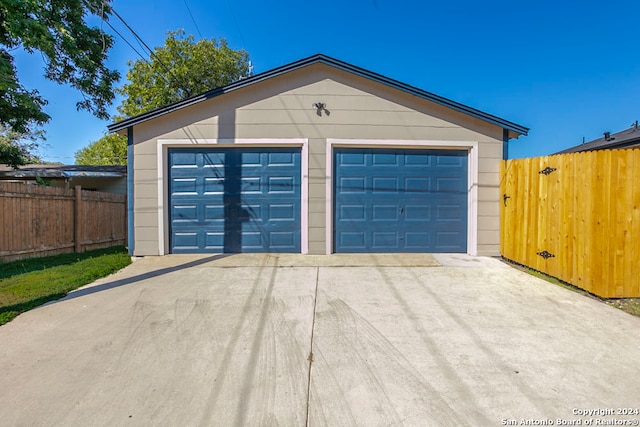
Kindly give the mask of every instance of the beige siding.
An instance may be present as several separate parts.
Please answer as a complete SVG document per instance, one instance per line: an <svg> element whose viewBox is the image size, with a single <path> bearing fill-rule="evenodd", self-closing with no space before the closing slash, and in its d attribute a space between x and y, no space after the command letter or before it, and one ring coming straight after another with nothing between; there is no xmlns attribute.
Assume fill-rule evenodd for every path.
<svg viewBox="0 0 640 427"><path fill-rule="evenodd" d="M157 159L158 140L176 139L198 144L208 141L261 138L301 138L308 139L309 253L325 253L326 247L326 139L356 139L428 141L466 141L478 143L478 252L498 256L499 230L495 227L499 214L499 164L502 154L502 128L366 79L321 64L317 64L212 99L135 126L133 134L134 139L135 255L153 255L158 253L158 217L152 215L159 207ZM318 116L312 104L323 101L330 113Z"/></svg>

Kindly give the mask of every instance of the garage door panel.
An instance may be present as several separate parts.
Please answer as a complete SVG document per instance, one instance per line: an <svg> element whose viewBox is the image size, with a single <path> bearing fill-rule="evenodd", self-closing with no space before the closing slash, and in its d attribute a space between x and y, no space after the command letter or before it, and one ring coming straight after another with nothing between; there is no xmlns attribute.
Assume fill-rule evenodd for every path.
<svg viewBox="0 0 640 427"><path fill-rule="evenodd" d="M294 244L295 235L290 232L270 232L269 235L271 246L277 248L284 248L289 247Z"/></svg>
<svg viewBox="0 0 640 427"><path fill-rule="evenodd" d="M355 221L359 220L364 221L366 218L365 210L365 206L361 204L350 205L344 204L340 206L339 210L338 221Z"/></svg>
<svg viewBox="0 0 640 427"><path fill-rule="evenodd" d="M268 187L267 192L270 194L294 194L296 191L295 181L293 177L289 176L275 176L271 177L268 177Z"/></svg>
<svg viewBox="0 0 640 427"><path fill-rule="evenodd" d="M366 237L364 232L360 231L352 231L348 232L338 232L337 237L337 242L340 247L349 249L354 250L362 250L366 249Z"/></svg>
<svg viewBox="0 0 640 427"><path fill-rule="evenodd" d="M172 208L172 215L176 221L188 221L192 222L197 220L198 216L197 207L196 205L173 205Z"/></svg>
<svg viewBox="0 0 640 427"><path fill-rule="evenodd" d="M174 246L187 249L194 249L198 247L198 231L183 231L181 232L176 232L174 235Z"/></svg>
<svg viewBox="0 0 640 427"><path fill-rule="evenodd" d="M224 186L225 182L224 178L220 177L205 177L204 180L204 186L203 190L204 194L208 194L210 195L217 194L222 195L224 192Z"/></svg>
<svg viewBox="0 0 640 427"><path fill-rule="evenodd" d="M205 242L205 248L212 249L222 249L224 245L224 230L206 230L201 232L204 236Z"/></svg>
<svg viewBox="0 0 640 427"><path fill-rule="evenodd" d="M256 251L260 249L264 246L263 237L263 232L256 230L242 230L241 233L242 240L244 252Z"/></svg>
<svg viewBox="0 0 640 427"><path fill-rule="evenodd" d="M409 232L405 234L405 247L411 249L416 248L420 249L430 245L430 233L426 232Z"/></svg>
<svg viewBox="0 0 640 427"><path fill-rule="evenodd" d="M400 166L399 164L400 158L394 153L389 152L387 153L372 153L369 157L371 160L371 166L390 167L395 167Z"/></svg>
<svg viewBox="0 0 640 427"><path fill-rule="evenodd" d="M242 194L261 194L262 192L261 177L241 177L240 190Z"/></svg>
<svg viewBox="0 0 640 427"><path fill-rule="evenodd" d="M263 163L261 158L263 153L258 152L239 152L239 163L243 169L256 168L263 168Z"/></svg>
<svg viewBox="0 0 640 427"><path fill-rule="evenodd" d="M466 164L466 157L459 156L441 155L435 155L436 162L435 163L438 168L446 167L450 167L459 168Z"/></svg>
<svg viewBox="0 0 640 427"><path fill-rule="evenodd" d="M225 213L225 209L223 204L208 204L203 206L204 212L204 221L224 221Z"/></svg>
<svg viewBox="0 0 640 427"><path fill-rule="evenodd" d="M439 251L446 252L450 252L458 247L459 242L463 240L464 236L462 236L460 232L451 231L449 232L443 231L439 231L435 233L436 247Z"/></svg>
<svg viewBox="0 0 640 427"><path fill-rule="evenodd" d="M373 193L380 193L397 192L399 188L398 179L397 177L371 177L372 184L371 189Z"/></svg>
<svg viewBox="0 0 640 427"><path fill-rule="evenodd" d="M226 152L221 151L201 152L194 151L196 154L197 161L196 164L201 167L217 169L217 173L224 173L224 166L226 159ZM181 156L185 156L188 154L184 153L178 153L177 155Z"/></svg>
<svg viewBox="0 0 640 427"><path fill-rule="evenodd" d="M199 252L300 252L301 174L300 149L281 148L201 149L169 149L170 248L172 253ZM277 233L272 240L270 233Z"/></svg>
<svg viewBox="0 0 640 427"><path fill-rule="evenodd" d="M404 207L404 221L425 221L427 222L431 220L431 214L430 216L431 206L428 204L405 204Z"/></svg>
<svg viewBox="0 0 640 427"><path fill-rule="evenodd" d="M198 193L197 191L198 181L196 177L188 177L186 178L176 178L172 180L173 193L175 196L184 195L197 195Z"/></svg>
<svg viewBox="0 0 640 427"><path fill-rule="evenodd" d="M281 152L283 153L268 153L268 166L293 166L295 163L295 157L293 153L287 153Z"/></svg>
<svg viewBox="0 0 640 427"><path fill-rule="evenodd" d="M335 203L334 226L336 252L466 252L467 204L467 151L392 149L345 149L334 151Z"/></svg>
<svg viewBox="0 0 640 427"><path fill-rule="evenodd" d="M365 153L350 152L338 153L339 162L343 167L356 166L365 166Z"/></svg>
<svg viewBox="0 0 640 427"><path fill-rule="evenodd" d="M465 191L466 183L466 179L459 177L439 177L435 179L435 192L451 192L456 193Z"/></svg>
<svg viewBox="0 0 640 427"><path fill-rule="evenodd" d="M453 221L460 222L464 220L466 221L466 216L462 215L462 211L465 207L461 205L439 205L436 209L436 217L437 221L444 222L444 221L449 222Z"/></svg>
<svg viewBox="0 0 640 427"><path fill-rule="evenodd" d="M383 232L378 231L372 233L372 238L371 247L374 249L399 249L399 240L398 233L393 231Z"/></svg>
<svg viewBox="0 0 640 427"><path fill-rule="evenodd" d="M296 214L295 210L295 206L292 204L269 204L269 217L268 215L269 220L284 221L295 221Z"/></svg>
<svg viewBox="0 0 640 427"><path fill-rule="evenodd" d="M414 153L413 155L404 157L405 165L410 166L415 165L422 166L426 166L431 164L433 157L425 153L419 154L421 153Z"/></svg>
<svg viewBox="0 0 640 427"><path fill-rule="evenodd" d="M404 178L404 184L405 192L410 193L419 194L428 193L431 186L431 182L430 178L426 177L417 178Z"/></svg>
<svg viewBox="0 0 640 427"><path fill-rule="evenodd" d="M262 221L262 204L241 204L238 210L237 217L240 222L249 222L254 223L258 226Z"/></svg>
<svg viewBox="0 0 640 427"><path fill-rule="evenodd" d="M193 152L183 152L181 153L176 153L170 160L170 166L174 168L198 168L197 161L197 154Z"/></svg>
<svg viewBox="0 0 640 427"><path fill-rule="evenodd" d="M398 205L377 205L373 204L372 207L372 212L371 219L374 221L391 221L395 222L398 220L399 210Z"/></svg>
<svg viewBox="0 0 640 427"><path fill-rule="evenodd" d="M360 194L365 193L366 183L366 178L363 176L359 176L355 177L343 177L339 179L340 183L340 187L343 194L350 193Z"/></svg>

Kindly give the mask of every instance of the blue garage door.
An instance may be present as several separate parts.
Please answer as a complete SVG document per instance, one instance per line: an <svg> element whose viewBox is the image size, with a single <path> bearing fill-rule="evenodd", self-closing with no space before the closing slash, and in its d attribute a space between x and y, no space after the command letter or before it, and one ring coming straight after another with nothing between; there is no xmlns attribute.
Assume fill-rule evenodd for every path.
<svg viewBox="0 0 640 427"><path fill-rule="evenodd" d="M300 192L301 186L300 149L282 148L201 149L169 149L170 248L172 253L300 252Z"/></svg>
<svg viewBox="0 0 640 427"><path fill-rule="evenodd" d="M335 149L334 167L335 187L334 239L336 252L467 252L467 151L381 149Z"/></svg>

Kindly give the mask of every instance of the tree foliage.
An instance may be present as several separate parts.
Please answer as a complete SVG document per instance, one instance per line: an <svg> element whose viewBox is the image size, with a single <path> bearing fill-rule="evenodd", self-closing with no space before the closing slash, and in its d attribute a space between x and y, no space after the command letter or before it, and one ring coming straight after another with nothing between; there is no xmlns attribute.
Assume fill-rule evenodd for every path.
<svg viewBox="0 0 640 427"><path fill-rule="evenodd" d="M9 165L14 168L30 163L37 163L41 160L33 153L38 145L38 141L44 139L42 130L25 133L19 133L9 129L0 124L0 163Z"/></svg>
<svg viewBox="0 0 640 427"><path fill-rule="evenodd" d="M155 48L149 62L142 60L128 61L129 70L127 74L128 83L117 90L125 98L117 111L124 117L131 117L233 82L250 75L250 65L247 52L243 50L231 50L224 39L219 42L214 39L196 41L192 35L186 36L183 30L168 33L164 46ZM85 165L111 165L126 164L127 148L126 138L112 133L103 137L75 153L76 164Z"/></svg>
<svg viewBox="0 0 640 427"><path fill-rule="evenodd" d="M233 82L250 75L250 64L248 54L245 50L234 50L229 48L225 40L205 39L196 41L192 35L185 36L184 31L180 30L168 33L164 46L156 48L149 64L144 60L129 61L128 65L130 68L127 74L128 83L117 90L125 99L118 108L118 112L125 117L131 117L207 91Z"/></svg>
<svg viewBox="0 0 640 427"><path fill-rule="evenodd" d="M80 150L75 153L75 163L79 165L127 165L127 138L117 134L106 134L98 140L92 143L88 146Z"/></svg>
<svg viewBox="0 0 640 427"><path fill-rule="evenodd" d="M33 126L45 124L51 118L42 110L47 101L40 96L37 91L25 88L19 81L11 52L19 48L31 53L40 52L44 61L44 76L51 81L69 85L81 92L83 99L77 102L77 108L86 110L101 118L109 118L107 109L114 98L113 84L119 79L119 72L106 68L107 50L113 45L113 38L98 28L87 25L85 18L90 14L98 15L107 19L110 12L109 0L1 0L0 5L0 123L19 133L29 133Z"/></svg>

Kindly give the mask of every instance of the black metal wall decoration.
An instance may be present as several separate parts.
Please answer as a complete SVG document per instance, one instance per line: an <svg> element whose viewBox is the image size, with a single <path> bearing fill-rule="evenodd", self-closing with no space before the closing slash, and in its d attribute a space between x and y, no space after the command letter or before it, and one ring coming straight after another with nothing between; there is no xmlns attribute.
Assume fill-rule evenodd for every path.
<svg viewBox="0 0 640 427"><path fill-rule="evenodd" d="M542 257L546 260L546 259L555 257L555 255L550 253L549 252L545 250L546 251L537 252L537 256L538 255Z"/></svg>
<svg viewBox="0 0 640 427"><path fill-rule="evenodd" d="M546 168L540 171L539 170L539 174L541 174L548 175L552 173L552 172L557 170L557 168L546 167Z"/></svg>

